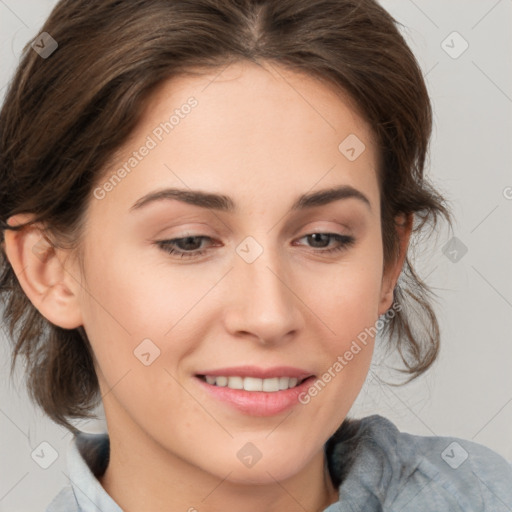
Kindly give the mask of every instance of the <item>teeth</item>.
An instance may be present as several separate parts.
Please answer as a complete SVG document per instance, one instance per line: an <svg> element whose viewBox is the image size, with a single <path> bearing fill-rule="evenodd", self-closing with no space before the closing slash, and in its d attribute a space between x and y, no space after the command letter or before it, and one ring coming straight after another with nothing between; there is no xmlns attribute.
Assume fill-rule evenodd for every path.
<svg viewBox="0 0 512 512"><path fill-rule="evenodd" d="M248 377L247 377L243 379L243 388L247 391L263 391L263 380L258 378ZM268 381L272 379L266 379ZM273 390L268 390L271 391Z"/></svg>
<svg viewBox="0 0 512 512"><path fill-rule="evenodd" d="M243 379L240 377L235 377L237 376L233 377L228 377L228 381L227 386L228 387L232 389L243 389L244 387Z"/></svg>
<svg viewBox="0 0 512 512"><path fill-rule="evenodd" d="M226 377L219 377L215 378L214 376L214 382L212 383L222 387L223 387L227 386L228 382L228 378Z"/></svg>
<svg viewBox="0 0 512 512"><path fill-rule="evenodd" d="M252 391L275 392L292 388L297 386L298 382L298 378L283 377L279 377L263 379L251 377L229 376L212 376L206 375L205 379L208 384L240 390Z"/></svg>
<svg viewBox="0 0 512 512"><path fill-rule="evenodd" d="M280 378L274 378L264 379L260 382L262 382L262 386L259 390L267 392L274 392L280 389L279 386ZM256 379L259 380L261 379Z"/></svg>

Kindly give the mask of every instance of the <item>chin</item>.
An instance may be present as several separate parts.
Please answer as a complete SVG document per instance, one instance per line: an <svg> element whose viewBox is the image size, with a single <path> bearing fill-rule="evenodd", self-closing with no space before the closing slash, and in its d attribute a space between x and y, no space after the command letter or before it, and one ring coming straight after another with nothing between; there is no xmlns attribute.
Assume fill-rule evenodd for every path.
<svg viewBox="0 0 512 512"><path fill-rule="evenodd" d="M216 466L210 468L213 472L221 478L240 485L274 485L278 481L282 481L291 478L302 470L307 465L308 460L304 453L300 449L295 449L295 455L290 447L288 450L287 456L283 456L282 450L272 450L269 448L264 449L260 452L256 452L254 447L246 446L245 451L240 450L236 455L235 460L229 456L229 461L225 458L214 458L210 459L219 462ZM246 456L247 452L253 455L253 460Z"/></svg>
<svg viewBox="0 0 512 512"><path fill-rule="evenodd" d="M281 465L271 464L263 465L261 460L257 465L251 468L237 468L232 470L227 480L233 483L243 485L274 485L278 481L283 481L292 477L302 469L296 466L290 467L291 466L284 467Z"/></svg>

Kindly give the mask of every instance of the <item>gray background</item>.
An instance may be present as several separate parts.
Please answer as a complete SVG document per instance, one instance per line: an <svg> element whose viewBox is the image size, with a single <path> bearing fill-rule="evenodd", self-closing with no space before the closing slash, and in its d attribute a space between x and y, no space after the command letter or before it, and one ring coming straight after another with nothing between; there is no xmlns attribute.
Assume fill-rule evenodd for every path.
<svg viewBox="0 0 512 512"><path fill-rule="evenodd" d="M456 220L453 233L446 230L419 248L418 271L435 289L439 297L437 309L443 337L441 355L434 368L415 382L403 387L387 387L372 377L374 373L389 380L397 378L379 365L380 351L375 354L375 366L352 411L354 417L377 413L387 417L402 430L421 435L449 435L475 441L488 446L512 462L512 345L511 341L512 323L512 88L512 0L386 0L381 3L404 25L403 32L424 70L435 113L429 176L451 202ZM0 369L3 376L0 387L0 511L41 512L65 483L65 454L71 435L45 418L27 399L20 371L12 382L8 378L9 351L4 332L0 332ZM13 73L23 45L37 35L44 20L56 2L52 0L0 0L0 96ZM54 462L45 470L31 458L31 452L46 440L59 454ZM95 431L104 428L103 422L77 422L82 430ZM459 56L465 44L470 46Z"/></svg>

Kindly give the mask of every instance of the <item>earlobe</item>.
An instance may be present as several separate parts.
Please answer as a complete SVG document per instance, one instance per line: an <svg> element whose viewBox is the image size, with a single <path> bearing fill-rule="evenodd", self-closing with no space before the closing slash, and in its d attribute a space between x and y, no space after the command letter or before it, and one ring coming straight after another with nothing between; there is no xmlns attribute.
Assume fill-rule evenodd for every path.
<svg viewBox="0 0 512 512"><path fill-rule="evenodd" d="M64 266L62 262L64 258L63 250L55 248L40 225L32 224L18 231L9 229L5 230L5 253L11 265L24 292L32 303L47 320L56 325L65 329L72 329L82 325L82 319L78 301L79 283ZM30 221L30 215L20 214L9 218L8 223L13 226Z"/></svg>
<svg viewBox="0 0 512 512"><path fill-rule="evenodd" d="M390 263L385 270L383 277L381 292L381 297L378 314L379 316L383 314L393 305L394 291L397 282L403 267L406 257L413 224L413 214L406 215L401 213L395 220L395 224L399 240L399 252L394 262Z"/></svg>

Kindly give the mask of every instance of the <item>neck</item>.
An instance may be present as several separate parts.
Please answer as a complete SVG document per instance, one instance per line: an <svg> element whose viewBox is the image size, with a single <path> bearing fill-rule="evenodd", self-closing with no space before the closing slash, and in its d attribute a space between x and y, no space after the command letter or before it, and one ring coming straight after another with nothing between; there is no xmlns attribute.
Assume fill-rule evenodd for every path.
<svg viewBox="0 0 512 512"><path fill-rule="evenodd" d="M312 458L300 472L285 480L279 481L275 480L268 484L248 484L229 481L229 472L224 478L208 473L176 456L164 450L163 447L139 432L135 442L123 433L109 430L111 456L107 470L98 480L106 491L125 512L132 512L138 510L151 510L155 512L174 510L181 510L189 512L227 512L243 510L247 512L259 512L263 510L270 512L301 512L305 510L319 512L338 500L338 492L334 487L329 475L323 450Z"/></svg>

